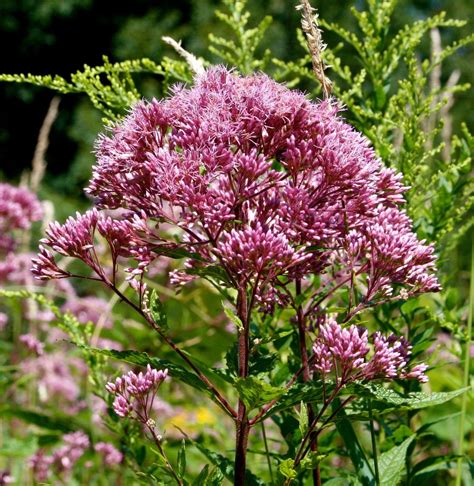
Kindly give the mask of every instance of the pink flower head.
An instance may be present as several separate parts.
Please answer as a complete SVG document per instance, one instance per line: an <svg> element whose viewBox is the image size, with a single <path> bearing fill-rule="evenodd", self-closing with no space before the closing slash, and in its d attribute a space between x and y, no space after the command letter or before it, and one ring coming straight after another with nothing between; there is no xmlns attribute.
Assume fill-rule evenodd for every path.
<svg viewBox="0 0 474 486"><path fill-rule="evenodd" d="M0 486L5 486L10 484L14 484L15 480L8 469L0 471Z"/></svg>
<svg viewBox="0 0 474 486"><path fill-rule="evenodd" d="M6 313L0 312L0 332L4 330L6 328L8 321L8 317Z"/></svg>
<svg viewBox="0 0 474 486"><path fill-rule="evenodd" d="M123 454L112 445L112 444L104 442L99 442L94 447L95 451L102 455L103 459L104 465L108 466L112 466L120 464L123 460Z"/></svg>
<svg viewBox="0 0 474 486"><path fill-rule="evenodd" d="M34 267L35 276L42 279L68 277L57 265L47 247L60 254L80 258L101 275L93 251L93 234L96 227L111 247L114 265L118 256L130 259L129 278L139 277L158 256L174 249L184 250L184 272L194 275L197 267L217 266L227 274L227 283L235 287L243 283L255 285L255 298L271 308L270 296L279 294L267 290L279 285L279 276L302 279L312 273L341 272L355 275L366 289L365 303L392 295L394 286L408 288L408 294L437 290L439 286L435 277L433 248L418 241L411 229L411 222L399 208L405 189L399 174L383 166L366 138L341 119L338 105L332 100L312 103L301 92L293 91L261 74L243 77L216 66L198 77L193 87L176 86L170 99L138 102L126 118L97 141L97 162L87 191L101 210L119 210L106 218L94 210L63 225L52 224ZM182 285L187 279L180 272L172 274L174 281Z"/></svg>
<svg viewBox="0 0 474 486"><path fill-rule="evenodd" d="M46 401L54 399L59 400L63 403L63 407L76 405L79 399L81 393L80 386L80 375L85 374L86 370L85 365L83 361L67 355L62 352L57 352L53 353L47 353L37 357L28 359L22 362L22 369L23 373L30 374L35 378L38 385L38 393L42 401Z"/></svg>
<svg viewBox="0 0 474 486"><path fill-rule="evenodd" d="M26 348L30 351L39 356L43 355L44 351L44 344L39 341L36 337L31 334L24 334L19 337L20 342L25 345Z"/></svg>
<svg viewBox="0 0 474 486"><path fill-rule="evenodd" d="M72 277L72 275L59 267L53 254L48 248L63 256L77 258L93 269L100 278L106 278L105 274L95 250L96 237L100 235L105 238L111 251L114 269L119 256L128 256L133 255L134 251L141 253L136 248L136 239L132 232L132 225L129 221L114 220L100 213L95 208L83 214L77 213L75 218L69 217L63 225L56 222L50 224L46 232L47 237L41 240L40 251L37 258L33 259L32 271L36 278L43 280Z"/></svg>
<svg viewBox="0 0 474 486"><path fill-rule="evenodd" d="M387 337L378 332L374 333L369 339L368 330L352 325L348 328L343 328L333 318L329 318L325 324L321 325L318 335L313 346L313 359L314 367L323 377L333 372L338 384L343 385L356 380L393 379L397 378L410 379L416 379L421 382L426 382L427 378L424 372L428 367L423 364L418 365L409 370L408 363L411 347L405 339L391 335ZM370 358L368 353L373 349Z"/></svg>
<svg viewBox="0 0 474 486"><path fill-rule="evenodd" d="M121 377L116 378L115 382L110 382L106 384L106 390L113 395L115 395L113 406L115 413L121 417L125 417L130 415L135 412L134 418L136 418L144 423L148 420L156 393L161 384L168 377L168 370L157 370L148 365L145 373L141 372L137 374L131 371Z"/></svg>
<svg viewBox="0 0 474 486"><path fill-rule="evenodd" d="M52 467L53 459L51 456L47 456L44 450L40 449L33 455L29 458L29 464L32 470L35 481L42 483L47 481L52 472Z"/></svg>
<svg viewBox="0 0 474 486"><path fill-rule="evenodd" d="M16 245L16 241L11 233L15 230L26 230L30 228L32 222L39 221L43 215L42 207L36 196L27 189L15 187L6 183L0 183L0 250L6 252L14 249Z"/></svg>
<svg viewBox="0 0 474 486"><path fill-rule="evenodd" d="M43 482L47 481L53 471L56 475L66 475L71 472L73 468L89 447L90 443L88 436L80 431L63 435L63 445L53 451L53 455L47 456L41 448L31 457L29 462L32 469L35 480L39 482Z"/></svg>
<svg viewBox="0 0 474 486"><path fill-rule="evenodd" d="M288 268L309 257L301 252L296 252L284 235L273 233L270 229L264 230L258 223L253 227L241 230L232 229L230 233L223 233L222 238L217 247L217 251L232 272L246 280L253 276L263 278L273 278Z"/></svg>
<svg viewBox="0 0 474 486"><path fill-rule="evenodd" d="M108 308L108 302L101 298L92 296L80 297L82 298L74 297L68 299L61 309L64 312L71 312L77 319L81 323L85 324L89 322L96 324L102 319L104 319L104 327L111 328L112 324L110 317L110 311Z"/></svg>

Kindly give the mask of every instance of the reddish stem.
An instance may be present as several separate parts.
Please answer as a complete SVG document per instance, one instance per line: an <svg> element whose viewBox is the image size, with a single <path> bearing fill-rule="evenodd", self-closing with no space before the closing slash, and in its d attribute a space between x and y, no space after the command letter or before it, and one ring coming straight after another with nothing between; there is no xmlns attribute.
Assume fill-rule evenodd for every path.
<svg viewBox="0 0 474 486"><path fill-rule="evenodd" d="M245 486L246 457L249 431L250 431L250 425L248 417L248 412L242 399L239 399L236 426L235 472L234 483L235 486ZM244 282L241 282L238 292L237 307L237 313L242 323L243 328L239 330L238 344L239 366L239 374L240 378L247 378L249 370L249 312L247 299L246 286Z"/></svg>
<svg viewBox="0 0 474 486"><path fill-rule="evenodd" d="M301 304L299 304L296 309L299 335L299 345L302 363L303 373L303 381L308 383L311 379L311 374L308 359L308 355L306 343L306 335L305 316ZM319 464L312 470L313 484L316 486L321 486L321 482ZM308 419L310 425L313 422L314 418L314 411L312 406L309 402L307 405L308 413ZM317 437L312 434L310 436L310 441L311 449L315 452L317 452ZM297 299L301 294L301 279L295 279L295 288Z"/></svg>
<svg viewBox="0 0 474 486"><path fill-rule="evenodd" d="M234 419L237 418L237 413L224 397L210 381L194 364L182 350L178 347L144 311L129 299L117 288L107 281L105 282L120 298L120 299L129 305L138 312L159 335L186 363L198 376L200 379L213 394L223 409L231 415Z"/></svg>

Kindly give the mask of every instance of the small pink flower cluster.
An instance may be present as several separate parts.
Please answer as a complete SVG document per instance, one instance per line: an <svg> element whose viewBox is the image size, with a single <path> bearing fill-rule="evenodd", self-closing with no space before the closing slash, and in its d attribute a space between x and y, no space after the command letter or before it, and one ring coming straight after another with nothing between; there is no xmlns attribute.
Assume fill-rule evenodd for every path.
<svg viewBox="0 0 474 486"><path fill-rule="evenodd" d="M107 383L106 387L107 391L115 396L113 407L116 414L121 417L125 417L130 415L134 412L133 418L137 419L144 424L148 421L156 393L159 388L168 375L168 370L157 370L148 365L145 373L141 372L137 374L131 371L112 382Z"/></svg>
<svg viewBox="0 0 474 486"><path fill-rule="evenodd" d="M368 330L354 325L344 329L334 318L329 318L325 324L321 325L318 335L313 346L313 355L312 360L314 368L321 374L323 378L330 374L334 374L336 383L341 386L356 381L366 381L378 379L412 378L425 383L428 379L424 373L428 367L422 363L409 370L407 369L411 346L404 338L393 335L386 337L379 332L374 333L369 339ZM370 339L373 343L373 352L368 356L371 350Z"/></svg>
<svg viewBox="0 0 474 486"><path fill-rule="evenodd" d="M0 251L6 252L14 250L16 243L14 237L10 234L15 230L25 230L30 228L32 222L41 220L43 213L42 207L35 195L28 190L23 188L18 188L6 183L0 183Z"/></svg>
<svg viewBox="0 0 474 486"><path fill-rule="evenodd" d="M19 339L22 344L24 344L27 349L32 352L38 356L39 356L43 355L44 351L44 344L39 341L35 336L29 333L20 336Z"/></svg>
<svg viewBox="0 0 474 486"><path fill-rule="evenodd" d="M112 445L112 444L104 442L98 442L94 448L95 451L102 455L104 464L106 466L112 466L120 464L123 460L123 454Z"/></svg>
<svg viewBox="0 0 474 486"><path fill-rule="evenodd" d="M15 480L8 469L0 471L0 486L4 486L15 483Z"/></svg>
<svg viewBox="0 0 474 486"><path fill-rule="evenodd" d="M36 381L39 398L41 402L47 402L53 400L60 403L62 408L73 413L81 403L81 380L84 380L87 374L87 367L83 360L73 356L62 350L45 353L40 356L24 360L21 364L21 369L22 373L33 377Z"/></svg>
<svg viewBox="0 0 474 486"><path fill-rule="evenodd" d="M53 473L57 475L64 476L71 472L75 465L89 447L90 443L88 436L79 430L78 432L66 434L63 438L64 445L54 451L52 455L46 455L43 449L38 450L30 459L30 465L32 469L35 480L39 482L44 482L48 480Z"/></svg>

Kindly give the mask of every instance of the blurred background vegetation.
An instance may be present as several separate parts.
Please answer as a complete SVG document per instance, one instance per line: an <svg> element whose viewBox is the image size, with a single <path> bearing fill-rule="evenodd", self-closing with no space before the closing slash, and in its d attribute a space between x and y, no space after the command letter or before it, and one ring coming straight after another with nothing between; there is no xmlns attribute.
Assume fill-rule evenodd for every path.
<svg viewBox="0 0 474 486"><path fill-rule="evenodd" d="M146 57L158 62L166 55L176 57L174 51L160 39L164 34L182 40L185 48L195 54L208 56L208 33L225 34L224 27L213 14L220 4L220 0L136 0L132 2L112 2L108 0L0 0L0 72L7 73L59 74L66 77L86 65L102 64L102 56L106 55L113 61ZM80 205L88 205L81 191L88 181L93 160L92 147L97 133L102 130L101 115L84 95L63 96L50 138L50 145L47 153L48 171L40 195L56 202L61 201L62 216L69 214ZM0 83L0 177L18 182L22 171L30 166L40 128L53 94L48 90L25 85ZM268 14L274 19L261 47L263 52L271 41L272 54L281 59L294 60L304 54L295 36L300 17L287 0L252 0L248 5L255 23ZM444 10L449 18L474 19L474 4L469 0L401 0L393 18L395 28ZM474 83L473 47L472 43L447 60L443 72L444 82L455 68L462 72L461 83ZM351 30L355 29L348 2L341 0L329 2L312 1L326 21L335 21ZM474 124L474 112L468 102L471 92L458 94L453 112L455 130L463 120L471 129ZM443 45L472 32L472 22L461 29L446 29L442 34ZM143 77L140 88L146 96L160 96L159 82L151 77ZM326 32L325 41L333 47L340 40ZM424 55L429 56L429 36L427 36Z"/></svg>

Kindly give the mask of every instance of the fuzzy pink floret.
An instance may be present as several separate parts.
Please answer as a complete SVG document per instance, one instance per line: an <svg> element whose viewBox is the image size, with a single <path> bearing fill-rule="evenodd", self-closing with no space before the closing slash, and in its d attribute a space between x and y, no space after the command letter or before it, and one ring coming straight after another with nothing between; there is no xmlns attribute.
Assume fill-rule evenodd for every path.
<svg viewBox="0 0 474 486"><path fill-rule="evenodd" d="M378 379L388 380L397 378L414 379L425 383L428 379L424 373L428 367L424 364L415 365L412 369L408 369L408 362L411 351L411 346L404 338L393 335L383 336L379 331L369 336L367 329L352 325L346 328L337 323L335 319L330 318L320 327L318 335L313 346L313 358L314 368L323 376L334 373L337 382L342 385L358 380L366 381Z"/></svg>

